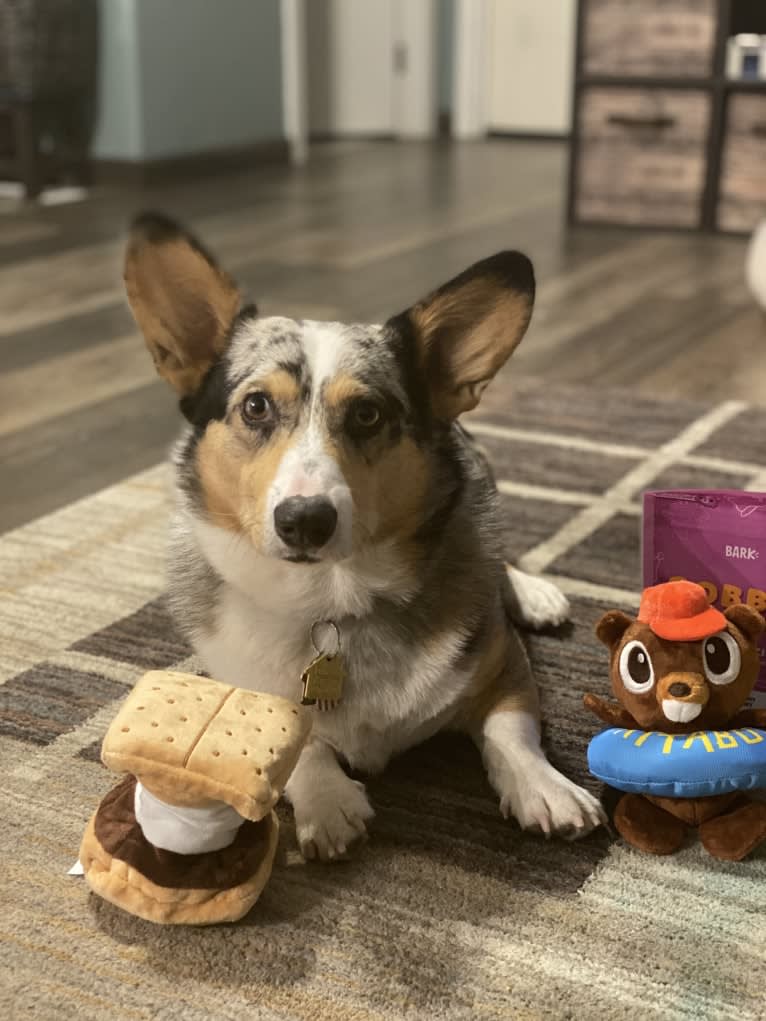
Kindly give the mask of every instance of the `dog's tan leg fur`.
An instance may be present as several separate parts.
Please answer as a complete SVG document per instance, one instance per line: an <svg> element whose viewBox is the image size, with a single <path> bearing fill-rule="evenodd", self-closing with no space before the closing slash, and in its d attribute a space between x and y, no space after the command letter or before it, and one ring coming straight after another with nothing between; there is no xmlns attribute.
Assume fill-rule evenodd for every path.
<svg viewBox="0 0 766 1021"><path fill-rule="evenodd" d="M606 820L602 808L594 797L558 772L546 759L540 743L540 714L537 688L520 638L503 623L491 641L477 669L475 694L470 695L459 709L453 724L468 732L479 746L491 782L500 797L500 808L504 816L513 815L523 828L542 832L547 836L553 833L575 838L584 835Z"/></svg>
<svg viewBox="0 0 766 1021"><path fill-rule="evenodd" d="M366 825L374 815L362 783L351 779L341 767L335 751L321 739L312 736L304 749L286 786L285 793L293 805L298 843L305 859L331 860L344 857L348 848L366 835Z"/></svg>

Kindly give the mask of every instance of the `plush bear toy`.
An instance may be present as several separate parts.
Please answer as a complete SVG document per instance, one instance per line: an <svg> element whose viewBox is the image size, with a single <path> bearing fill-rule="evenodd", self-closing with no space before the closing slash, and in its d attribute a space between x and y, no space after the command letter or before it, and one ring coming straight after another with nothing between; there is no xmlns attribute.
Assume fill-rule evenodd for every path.
<svg viewBox="0 0 766 1021"><path fill-rule="evenodd" d="M208 924L239 919L252 907L269 878L276 849L278 826L274 808L309 733L310 717L305 710L282 698L243 690L195 675L161 671L146 673L123 703L104 740L101 760L113 771L127 775L103 800L87 826L79 856L86 880L94 892L122 908L149 921L180 924Z"/></svg>
<svg viewBox="0 0 766 1021"><path fill-rule="evenodd" d="M704 590L696 584L677 580L645 589L636 620L617 610L608 611L597 624L596 635L610 649L612 689L619 704L607 702L592 694L585 695L583 704L611 727L594 738L588 750L590 770L595 776L624 793L616 807L613 823L624 839L638 849L668 855L681 847L689 827L697 827L705 849L719 859L741 860L766 838L766 804L752 799L745 791L766 786L766 730L766 710L742 710L759 672L758 639L765 626L762 616L746 605L734 605L722 612L709 605Z"/></svg>

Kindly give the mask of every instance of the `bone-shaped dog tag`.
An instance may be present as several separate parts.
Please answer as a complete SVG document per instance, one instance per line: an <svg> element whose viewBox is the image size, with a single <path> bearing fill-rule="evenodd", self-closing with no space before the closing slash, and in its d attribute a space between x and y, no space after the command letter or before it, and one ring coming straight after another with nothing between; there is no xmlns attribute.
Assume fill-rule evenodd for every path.
<svg viewBox="0 0 766 1021"><path fill-rule="evenodd" d="M301 676L303 686L302 705L316 705L321 710L331 709L341 700L344 680L344 672L341 654L330 656L324 653L320 653L305 670Z"/></svg>

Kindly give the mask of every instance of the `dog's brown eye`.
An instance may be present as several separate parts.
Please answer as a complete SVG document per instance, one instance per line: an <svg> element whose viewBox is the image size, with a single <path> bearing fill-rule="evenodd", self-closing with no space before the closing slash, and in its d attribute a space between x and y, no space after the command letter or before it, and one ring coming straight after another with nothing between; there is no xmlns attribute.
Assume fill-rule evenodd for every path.
<svg viewBox="0 0 766 1021"><path fill-rule="evenodd" d="M271 417L272 411L271 405L267 397L262 393L253 393L246 396L242 406L242 416L246 423L254 425L261 424L266 421Z"/></svg>
<svg viewBox="0 0 766 1021"><path fill-rule="evenodd" d="M371 401L360 401L355 406L353 412L353 420L355 425L363 429L372 429L380 422L381 414L378 406Z"/></svg>

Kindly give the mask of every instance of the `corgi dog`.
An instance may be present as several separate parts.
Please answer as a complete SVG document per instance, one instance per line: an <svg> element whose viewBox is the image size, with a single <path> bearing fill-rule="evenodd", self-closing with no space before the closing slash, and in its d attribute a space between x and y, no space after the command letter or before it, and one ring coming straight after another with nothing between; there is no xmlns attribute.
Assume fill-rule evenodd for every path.
<svg viewBox="0 0 766 1021"><path fill-rule="evenodd" d="M185 423L173 454L176 500L169 557L169 599L174 615L212 676L230 684L301 701L303 672L318 658L337 667L337 691L315 705L312 735L286 787L304 858L339 859L365 832L374 813L363 785L349 776L343 766L370 773L382 770L390 758L447 727L467 732L476 741L504 814L545 835L581 836L604 821L599 802L556 770L541 751L537 688L516 625L560 624L568 612L566 598L550 583L505 566L492 469L457 419L478 404L483 391L521 340L531 317L535 285L531 262L519 252L504 251L477 263L383 325L342 324L259 315L197 239L162 215L146 213L135 221L126 251L125 278L129 303L158 371L177 393Z"/></svg>

